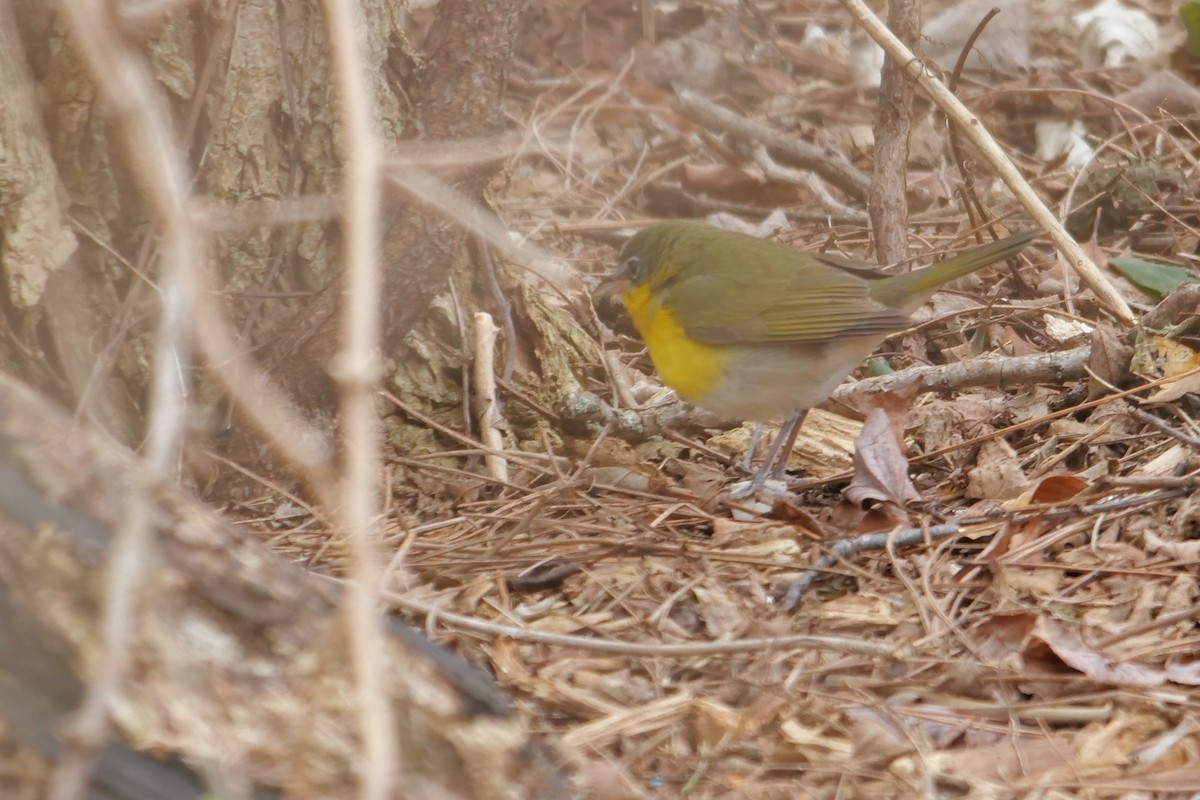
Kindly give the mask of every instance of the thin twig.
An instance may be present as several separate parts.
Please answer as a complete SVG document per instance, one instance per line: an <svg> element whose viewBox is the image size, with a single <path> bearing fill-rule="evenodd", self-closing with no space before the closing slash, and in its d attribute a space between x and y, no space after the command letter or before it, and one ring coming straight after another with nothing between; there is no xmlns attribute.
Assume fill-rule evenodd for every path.
<svg viewBox="0 0 1200 800"><path fill-rule="evenodd" d="M1042 383L1060 383L1085 377L1092 346L1088 344L1064 351L1028 356L983 356L966 361L943 365L918 365L885 375L842 384L831 394L831 399L844 402L865 393L892 391L915 384L922 391L951 391L971 386L984 385L995 388L1011 388ZM576 427L614 425L619 437L632 441L640 441L670 428L685 425L704 427L729 427L739 425L741 420L728 420L684 404L676 403L635 410L636 404L619 412L591 392L576 392L564 405L563 415Z"/></svg>
<svg viewBox="0 0 1200 800"><path fill-rule="evenodd" d="M578 281L577 272L563 265L560 259L529 241L513 242L507 228L491 211L435 175L415 165L393 163L387 166L388 181L402 189L424 204L440 211L523 267L537 275L561 293L563 289Z"/></svg>
<svg viewBox="0 0 1200 800"><path fill-rule="evenodd" d="M963 519L956 522L925 528L913 528L884 533L874 533L835 542L827 548L829 552L817 560L811 569L805 572L790 585L780 604L785 611L790 612L795 610L812 584L834 565L860 553L892 547L910 547L954 537L965 527L988 524L1019 524L1030 521L1051 522L1081 517L1085 518L1159 502L1188 494L1194 490L1194 484L1190 484L1155 493L1115 499L1088 505L1075 505L1066 509L1043 510L1032 509L1024 513L1007 515L1003 517L980 517Z"/></svg>
<svg viewBox="0 0 1200 800"><path fill-rule="evenodd" d="M379 362L381 276L378 257L383 148L376 128L375 77L366 67L366 23L359 4L350 0L325 0L326 15L339 100L345 158L343 185L343 231L345 250L345 306L342 310L341 352L333 376L339 387L339 407L344 453L338 483L339 500L334 513L349 538L353 574L344 609L356 682L360 732L364 749L360 788L361 800L390 800L400 771L394 709L384 683L385 655L383 621L379 606L381 582L379 535L379 478L381 467L374 399L381 368Z"/></svg>
<svg viewBox="0 0 1200 800"><path fill-rule="evenodd" d="M1127 639L1144 635L1153 631L1162 629L1180 622L1190 621L1200 615L1200 607L1192 605L1175 612L1164 614L1154 619L1141 624L1137 624L1092 643L1096 651L1103 651L1116 644Z"/></svg>
<svg viewBox="0 0 1200 800"><path fill-rule="evenodd" d="M498 409L495 376L495 347L498 331L489 313L477 312L474 316L474 362L473 379L476 411L481 440L491 450L483 457L489 476L496 481L507 483L509 479L507 463L500 453L503 448L503 438L497 423Z"/></svg>
<svg viewBox="0 0 1200 800"><path fill-rule="evenodd" d="M1086 376L1086 369L1091 353L1091 345L1087 344L1063 351L1027 356L982 356L965 361L942 365L917 365L888 374L841 385L831 396L839 401L868 392L891 391L914 384L922 391L950 391L971 386L985 385L994 388L1010 388L1049 382L1059 384Z"/></svg>
<svg viewBox="0 0 1200 800"><path fill-rule="evenodd" d="M1172 437L1194 449L1200 450L1200 439L1177 429L1142 409L1132 408L1131 413L1136 418L1165 434Z"/></svg>
<svg viewBox="0 0 1200 800"><path fill-rule="evenodd" d="M166 101L144 63L124 46L112 8L83 0L72 0L66 7L74 38L112 112L124 123L120 129L130 156L129 163L161 226L160 273L161 317L155 351L146 459L150 472L163 483L175 480L184 428L190 367L191 327L188 311L193 304L195 285L189 276L203 269L204 245L187 212L191 176L174 133ZM68 737L66 750L55 771L48 794L54 800L75 800L85 795L94 761L110 730L110 709L117 703L131 660L130 647L135 633L136 606L153 541L152 485L143 485L130 497L105 575L104 646L97 669Z"/></svg>
<svg viewBox="0 0 1200 800"><path fill-rule="evenodd" d="M1200 303L1200 283L1186 283L1173 291L1145 315L1140 323L1141 329L1151 331L1160 330L1174 324L1175 319L1186 312L1191 313Z"/></svg>
<svg viewBox="0 0 1200 800"><path fill-rule="evenodd" d="M403 594L384 591L384 597L398 608L425 618L430 626L441 622L460 630L467 630L516 641L533 642L594 652L601 652L618 655L683 658L707 655L726 655L750 652L795 650L803 648L827 650L878 657L898 657L904 654L892 646L859 638L802 634L773 637L681 644L642 643L558 633L493 623L474 617L446 611Z"/></svg>
<svg viewBox="0 0 1200 800"><path fill-rule="evenodd" d="M1013 433L1038 425L1043 425L1051 420L1071 415L1125 398L1151 389L1170 381L1178 380L1180 376L1158 378L1154 381L1136 386L1111 395L1104 396L1072 406L1064 407L1046 414L1019 422L945 446L909 459L910 465L931 461L957 451L976 446L984 442L1007 436ZM846 472L804 482L805 488L809 488L849 480L853 473ZM1189 375L1200 374L1200 367L1185 374Z"/></svg>
<svg viewBox="0 0 1200 800"><path fill-rule="evenodd" d="M919 544L936 542L957 535L963 528L958 522L923 528L915 528L883 533L873 533L835 542L827 548L829 552L817 559L813 566L792 582L781 600L781 606L787 613L795 610L810 587L832 567L838 563L860 553L894 547L911 547Z"/></svg>

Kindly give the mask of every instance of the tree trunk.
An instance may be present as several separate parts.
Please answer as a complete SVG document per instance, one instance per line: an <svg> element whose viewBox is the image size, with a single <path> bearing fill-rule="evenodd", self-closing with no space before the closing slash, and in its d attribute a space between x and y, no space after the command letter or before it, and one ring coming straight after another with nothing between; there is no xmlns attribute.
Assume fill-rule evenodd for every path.
<svg viewBox="0 0 1200 800"><path fill-rule="evenodd" d="M341 141L321 2L223 2L191 4L162 19L125 21L128 36L140 46L169 97L196 175L196 192L212 224L210 266L248 347L256 348L264 371L285 385L299 405L320 416L330 409L329 367L336 345L338 249L335 199L340 188ZM0 365L31 380L131 444L138 443L155 305L154 232L119 148L113 148L109 119L60 19L31 0L15 0L13 16L0 15L0 67L6 112L0 126L0 149L11 155L1 166L0 221L4 234L5 295L13 320L0 342ZM368 0L364 5L381 127L394 144L404 138L438 142L494 136L506 126L500 103L522 4L519 0L442 0L420 58L406 37L400 3ZM385 201L386 238L383 245L385 348L393 354L464 258L464 232L396 189ZM495 171L494 165L450 176L456 190L477 199Z"/></svg>

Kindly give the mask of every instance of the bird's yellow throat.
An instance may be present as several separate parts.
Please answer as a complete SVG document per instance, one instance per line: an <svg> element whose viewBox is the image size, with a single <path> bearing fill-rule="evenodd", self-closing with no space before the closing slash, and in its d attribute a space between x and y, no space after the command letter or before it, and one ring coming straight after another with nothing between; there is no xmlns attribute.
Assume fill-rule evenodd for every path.
<svg viewBox="0 0 1200 800"><path fill-rule="evenodd" d="M642 284L623 293L622 298L635 326L646 345L655 368L665 383L690 402L701 403L719 382L724 373L729 352L727 348L700 343L689 338L671 310L662 306L660 300L656 299L649 284Z"/></svg>

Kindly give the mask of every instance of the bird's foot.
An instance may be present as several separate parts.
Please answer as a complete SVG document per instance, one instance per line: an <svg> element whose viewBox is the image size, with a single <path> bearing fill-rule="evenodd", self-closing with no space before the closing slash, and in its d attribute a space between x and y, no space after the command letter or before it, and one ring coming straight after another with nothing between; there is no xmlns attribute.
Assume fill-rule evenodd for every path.
<svg viewBox="0 0 1200 800"><path fill-rule="evenodd" d="M776 497L782 497L788 494L788 484L786 480L777 478L769 478L765 476L755 476L755 478L745 481L741 481L731 484L728 497L732 500L741 501L761 496Z"/></svg>
<svg viewBox="0 0 1200 800"><path fill-rule="evenodd" d="M766 516L772 513L777 501L790 497L789 487L786 480L771 478L756 479L738 482L731 485L727 495L729 507L733 518L740 521L748 521Z"/></svg>

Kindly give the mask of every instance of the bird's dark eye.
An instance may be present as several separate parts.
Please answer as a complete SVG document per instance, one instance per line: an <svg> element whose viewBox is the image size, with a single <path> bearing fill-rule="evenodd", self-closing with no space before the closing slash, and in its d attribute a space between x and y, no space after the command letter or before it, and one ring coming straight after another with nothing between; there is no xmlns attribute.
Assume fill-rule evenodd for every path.
<svg viewBox="0 0 1200 800"><path fill-rule="evenodd" d="M629 276L632 283L636 284L642 282L645 277L645 261L639 256L634 255L627 258L621 265L621 271Z"/></svg>

